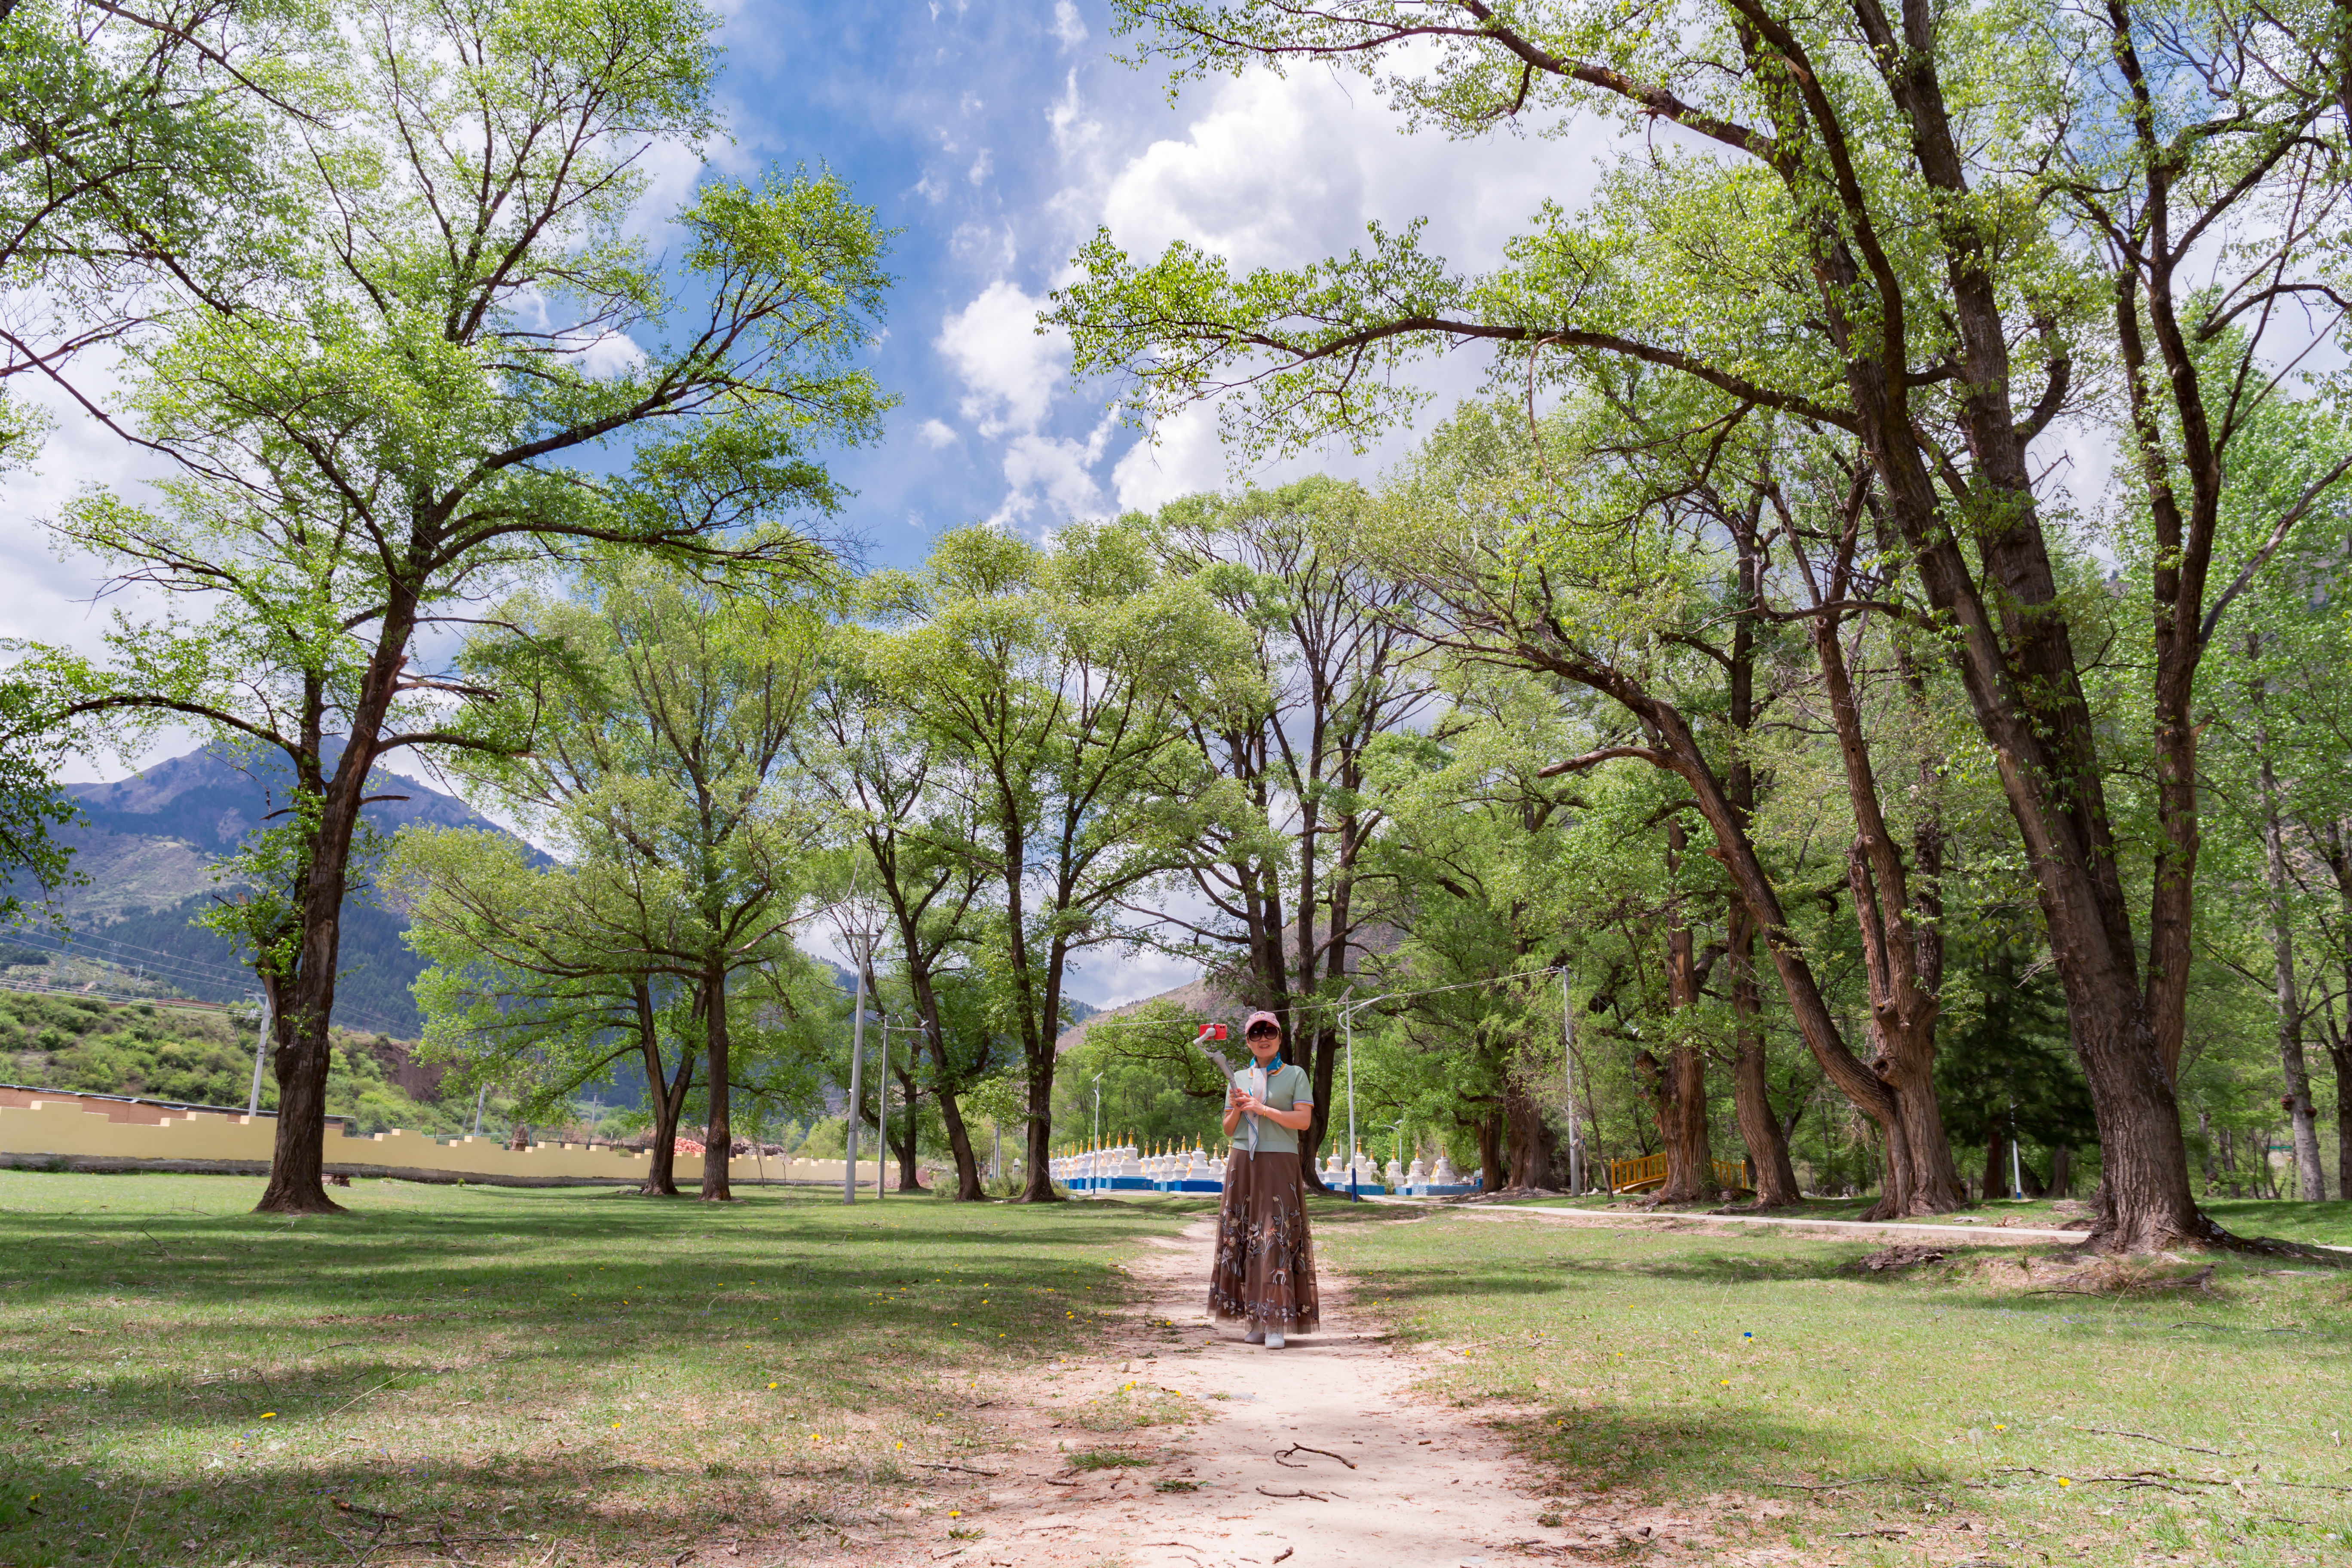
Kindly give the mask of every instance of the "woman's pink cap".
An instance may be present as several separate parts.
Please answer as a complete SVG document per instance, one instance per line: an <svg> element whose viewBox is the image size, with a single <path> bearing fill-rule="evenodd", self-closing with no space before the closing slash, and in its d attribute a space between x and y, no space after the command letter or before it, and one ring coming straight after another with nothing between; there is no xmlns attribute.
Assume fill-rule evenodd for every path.
<svg viewBox="0 0 2352 1568"><path fill-rule="evenodd" d="M1272 1026L1280 1031L1280 1022L1273 1012L1261 1010L1251 1014L1245 1022L1244 1032L1245 1036L1262 1023Z"/></svg>

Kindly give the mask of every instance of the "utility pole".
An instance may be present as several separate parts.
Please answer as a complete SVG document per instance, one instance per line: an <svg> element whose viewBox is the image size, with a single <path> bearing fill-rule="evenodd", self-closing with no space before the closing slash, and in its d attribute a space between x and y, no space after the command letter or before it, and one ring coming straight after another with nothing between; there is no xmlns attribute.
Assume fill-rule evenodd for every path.
<svg viewBox="0 0 2352 1568"><path fill-rule="evenodd" d="M844 931L856 963L854 997L853 1046L848 1104L846 1109L844 1188L844 1205L854 1205L856 1194L856 1172L859 1123L862 1112L862 1054L866 1004L866 980L868 954L876 933L860 928Z"/></svg>
<svg viewBox="0 0 2352 1568"><path fill-rule="evenodd" d="M1584 1153L1575 1100L1573 1067L1573 1018L1568 972L1563 966L1560 976L1563 1014L1563 1072L1568 1099L1568 1114L1570 1150L1570 1173L1572 1192L1580 1195L1586 1188Z"/></svg>
<svg viewBox="0 0 2352 1568"><path fill-rule="evenodd" d="M1349 1178L1349 1194L1352 1201L1359 1201L1356 1153L1357 1125L1352 1059L1352 1023L1353 1008L1347 1001L1352 991L1352 984L1341 997L1345 1039L1346 1069L1349 1107L1349 1144L1346 1155Z"/></svg>
<svg viewBox="0 0 2352 1568"><path fill-rule="evenodd" d="M881 1031L879 1071L877 1083L878 1100L877 1121L877 1165L875 1192L877 1204L884 1195L885 1169L890 1153L887 1136L890 1060L888 1045L890 1027L886 1012L877 1019Z"/></svg>
<svg viewBox="0 0 2352 1568"><path fill-rule="evenodd" d="M472 1135L478 1138L480 1134L482 1118L486 1102L487 1084L485 1083L478 1089L477 1108L473 1117Z"/></svg>
<svg viewBox="0 0 2352 1568"><path fill-rule="evenodd" d="M266 988L259 993L260 1022L257 1028L255 1063L252 1076L247 1115L249 1119L257 1116L267 1044L272 1021L269 994Z"/></svg>
<svg viewBox="0 0 2352 1568"><path fill-rule="evenodd" d="M2015 1125L2014 1106L2013 1100L2011 1109L2010 1143L2011 1152L2012 1173L2012 1198L2021 1200L2024 1195L2022 1192L2021 1162Z"/></svg>

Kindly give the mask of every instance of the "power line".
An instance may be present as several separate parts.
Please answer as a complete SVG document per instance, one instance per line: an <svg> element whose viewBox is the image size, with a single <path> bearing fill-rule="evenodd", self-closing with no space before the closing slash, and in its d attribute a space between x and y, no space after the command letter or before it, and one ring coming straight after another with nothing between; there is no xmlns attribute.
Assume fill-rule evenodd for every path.
<svg viewBox="0 0 2352 1568"><path fill-rule="evenodd" d="M81 941L50 939L56 945L43 946L39 939L47 933L18 933L33 936L33 950L70 958L80 958L131 968L154 972L163 977L233 988L250 988L250 976L241 970L231 970L198 960L122 945L121 951L110 952Z"/></svg>
<svg viewBox="0 0 2352 1568"><path fill-rule="evenodd" d="M35 928L19 928L12 933L16 938L38 943L45 942L58 944L58 951L77 947L104 948L137 957L142 961L175 964L225 974L236 972L188 954L141 946L107 934L104 931L72 932L64 936Z"/></svg>

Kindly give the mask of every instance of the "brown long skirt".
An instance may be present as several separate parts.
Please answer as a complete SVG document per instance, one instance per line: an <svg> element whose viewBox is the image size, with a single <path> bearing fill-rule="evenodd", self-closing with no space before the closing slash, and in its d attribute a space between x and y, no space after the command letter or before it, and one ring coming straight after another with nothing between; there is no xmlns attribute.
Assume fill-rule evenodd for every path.
<svg viewBox="0 0 2352 1568"><path fill-rule="evenodd" d="M1300 1163L1298 1154L1236 1151L1228 1157L1209 1295L1210 1312L1219 1321L1236 1321L1288 1333L1311 1331L1319 1325L1319 1304L1309 1232L1304 1206Z"/></svg>

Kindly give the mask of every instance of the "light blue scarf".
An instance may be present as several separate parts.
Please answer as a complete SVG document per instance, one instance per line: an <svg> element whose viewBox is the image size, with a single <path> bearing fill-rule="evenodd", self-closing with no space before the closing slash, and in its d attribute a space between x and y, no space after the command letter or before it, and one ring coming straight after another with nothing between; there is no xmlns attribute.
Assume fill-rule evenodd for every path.
<svg viewBox="0 0 2352 1568"><path fill-rule="evenodd" d="M1244 1118L1247 1128L1247 1143L1248 1152L1253 1161L1257 1151L1258 1119L1255 1113L1245 1113ZM1284 1064L1278 1052L1262 1069L1265 1076L1267 1092L1271 1092L1272 1080L1283 1069ZM1256 1068L1257 1065L1253 1058L1252 1067Z"/></svg>

